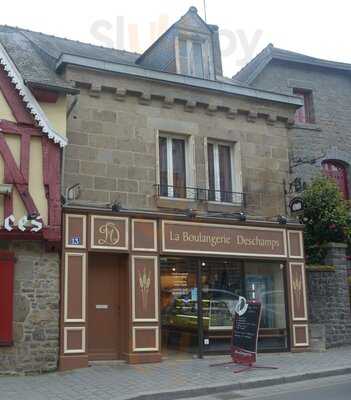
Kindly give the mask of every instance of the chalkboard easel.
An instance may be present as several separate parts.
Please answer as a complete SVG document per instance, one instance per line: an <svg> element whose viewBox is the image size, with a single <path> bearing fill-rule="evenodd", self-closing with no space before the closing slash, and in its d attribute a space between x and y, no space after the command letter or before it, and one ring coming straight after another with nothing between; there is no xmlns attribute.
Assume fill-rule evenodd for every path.
<svg viewBox="0 0 351 400"><path fill-rule="evenodd" d="M213 366L236 364L242 365L245 367L238 370L235 370L234 373L238 373L246 371L253 368L273 369L277 369L277 367L273 367L258 365L256 365L258 336L261 317L261 303L253 300L247 302L248 306L246 312L241 315L235 314L233 324L231 348L231 354L232 362L210 365Z"/></svg>

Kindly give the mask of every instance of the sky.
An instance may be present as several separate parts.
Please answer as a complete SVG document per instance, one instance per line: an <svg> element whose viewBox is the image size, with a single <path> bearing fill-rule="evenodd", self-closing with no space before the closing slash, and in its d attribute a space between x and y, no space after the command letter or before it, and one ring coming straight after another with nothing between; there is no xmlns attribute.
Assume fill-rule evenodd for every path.
<svg viewBox="0 0 351 400"><path fill-rule="evenodd" d="M204 18L204 3L206 3L207 22L219 26L223 59L224 75L231 76L243 66L269 43L278 47L320 58L351 63L351 56L349 43L351 30L350 16L351 2L344 0L327 1L323 0L296 0L292 1L280 0L140 0L102 0L98 1L66 0L53 1L43 0L13 0L1 8L0 23L29 29L85 42L137 52L142 52L163 32L192 6L197 7L199 14Z"/></svg>

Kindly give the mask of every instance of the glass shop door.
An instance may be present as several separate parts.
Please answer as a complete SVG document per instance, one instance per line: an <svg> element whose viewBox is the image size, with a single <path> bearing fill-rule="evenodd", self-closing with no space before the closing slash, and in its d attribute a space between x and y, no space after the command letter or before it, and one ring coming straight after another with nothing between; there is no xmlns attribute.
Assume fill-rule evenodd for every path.
<svg viewBox="0 0 351 400"><path fill-rule="evenodd" d="M234 310L239 296L245 293L244 267L241 261L233 259L213 259L209 258L201 262L201 272L203 328L203 349L204 353L221 353L228 354L230 349Z"/></svg>
<svg viewBox="0 0 351 400"><path fill-rule="evenodd" d="M199 346L199 326L198 322L199 318L198 299L199 270L197 261L191 258L173 257L160 257L161 291L161 311L162 353L165 358L189 358L198 356Z"/></svg>

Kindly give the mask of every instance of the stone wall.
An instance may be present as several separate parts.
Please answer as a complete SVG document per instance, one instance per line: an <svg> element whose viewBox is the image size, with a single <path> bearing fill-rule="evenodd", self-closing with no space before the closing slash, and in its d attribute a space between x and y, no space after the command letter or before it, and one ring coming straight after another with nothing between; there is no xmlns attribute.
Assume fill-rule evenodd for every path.
<svg viewBox="0 0 351 400"><path fill-rule="evenodd" d="M5 244L6 249L14 252L16 257L15 268L14 301L14 345L10 347L0 347L0 373L31 373L51 371L57 369L59 343L59 253L46 253L42 242L20 241L13 241Z"/></svg>
<svg viewBox="0 0 351 400"><path fill-rule="evenodd" d="M351 344L351 314L349 292L347 277L346 245L341 244L331 243L328 249L328 254L325 261L326 265L335 266L335 271L307 271L310 324L318 324L320 329L324 324L325 333L326 347L333 347L347 344Z"/></svg>
<svg viewBox="0 0 351 400"><path fill-rule="evenodd" d="M117 200L127 209L158 209L155 199L155 185L158 179L157 138L158 132L174 133L188 136L193 141L194 155L194 182L188 186L203 188L208 186L205 146L205 140L209 138L238 143L240 148L242 191L248 194L248 210L252 215L272 217L284 213L283 181L288 176L288 130L284 120L293 117L294 108L275 103L224 95L154 82L81 70L72 68L67 70L66 79L76 82L81 91L78 102L68 121L68 132L69 144L65 151L64 187L80 182L82 190L80 200L107 203ZM177 208L176 203L169 203L168 208Z"/></svg>
<svg viewBox="0 0 351 400"><path fill-rule="evenodd" d="M300 158L304 160L318 159L313 165L306 163L293 168L293 176L298 176L307 182L321 171L321 164L324 159L339 160L349 167L349 184L351 181L350 177L351 155L351 86L350 76L340 71L281 61L275 61L268 64L251 85L262 89L275 91L291 95L294 88L300 88L312 91L315 124L296 124L290 131L289 135L290 143L290 158L295 160Z"/></svg>

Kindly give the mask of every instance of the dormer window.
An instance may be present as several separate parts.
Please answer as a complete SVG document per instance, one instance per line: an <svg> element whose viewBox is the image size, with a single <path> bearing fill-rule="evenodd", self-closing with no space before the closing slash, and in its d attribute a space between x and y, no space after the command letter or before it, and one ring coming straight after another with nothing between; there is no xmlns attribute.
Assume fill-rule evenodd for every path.
<svg viewBox="0 0 351 400"><path fill-rule="evenodd" d="M208 39L203 35L180 35L176 40L176 55L177 73L205 79L213 79L213 67L209 61L211 59L212 54Z"/></svg>

